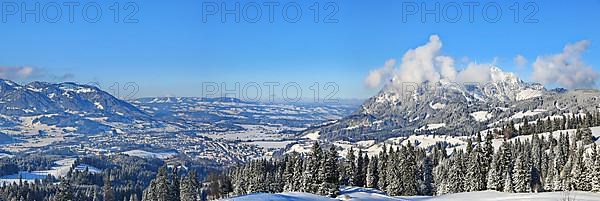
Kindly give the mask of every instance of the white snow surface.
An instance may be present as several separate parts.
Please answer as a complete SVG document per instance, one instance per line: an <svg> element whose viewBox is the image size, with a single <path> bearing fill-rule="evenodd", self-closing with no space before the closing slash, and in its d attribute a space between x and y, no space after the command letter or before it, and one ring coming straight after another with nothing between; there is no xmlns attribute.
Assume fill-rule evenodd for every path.
<svg viewBox="0 0 600 201"><path fill-rule="evenodd" d="M319 131L315 131L317 132L310 133L304 136L303 138L309 139L314 141L319 140L317 139L321 136L320 135Z"/></svg>
<svg viewBox="0 0 600 201"><path fill-rule="evenodd" d="M446 105L447 104L439 103L434 103L436 104L430 103L430 107L433 109L443 109Z"/></svg>
<svg viewBox="0 0 600 201"><path fill-rule="evenodd" d="M477 111L479 112L474 112L470 114L475 120L479 122L483 122L488 120L493 117L493 115L487 111Z"/></svg>
<svg viewBox="0 0 600 201"><path fill-rule="evenodd" d="M543 92L539 90L527 89L525 89L516 94L516 99L517 101L524 100L541 96Z"/></svg>
<svg viewBox="0 0 600 201"><path fill-rule="evenodd" d="M168 159L178 154L174 152L155 153L142 150L129 150L131 151L122 152L123 154L131 156L135 156L143 158L149 158Z"/></svg>
<svg viewBox="0 0 600 201"><path fill-rule="evenodd" d="M34 171L30 172L22 171L16 174L1 176L0 179L0 185L9 184L14 182L18 183L21 178L24 181L32 182L36 180L41 180L47 178L48 175L51 175L57 178L65 176L69 171L72 165L74 164L75 160L74 158L68 158L54 162L55 165L58 165L55 167L53 167L49 170Z"/></svg>
<svg viewBox="0 0 600 201"><path fill-rule="evenodd" d="M396 197L388 196L381 192L375 189L352 187L341 187L340 194L337 198L331 198L308 193L294 192L289 192L272 194L268 193L259 193L240 196L223 200L225 201L341 201L339 200L348 201L501 201L550 201L567 200L564 198L572 198L569 200L586 201L595 201L600 200L600 193L575 191L571 192L554 192L532 193L506 193L494 191L483 191L459 193L436 196L400 196Z"/></svg>
<svg viewBox="0 0 600 201"><path fill-rule="evenodd" d="M540 109L536 109L532 111L530 110L523 112L523 111L516 113L512 116L511 115L510 119L520 119L527 116L534 116L541 113L546 111L547 110Z"/></svg>
<svg viewBox="0 0 600 201"><path fill-rule="evenodd" d="M415 129L415 132L423 131L432 130L438 129L446 126L446 124L444 123L437 123L433 124L427 124L427 125L417 129Z"/></svg>

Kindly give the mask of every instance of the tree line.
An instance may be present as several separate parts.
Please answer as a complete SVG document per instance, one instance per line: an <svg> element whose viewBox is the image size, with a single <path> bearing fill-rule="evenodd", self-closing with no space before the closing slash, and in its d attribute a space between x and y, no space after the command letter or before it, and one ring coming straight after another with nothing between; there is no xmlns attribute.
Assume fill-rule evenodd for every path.
<svg viewBox="0 0 600 201"><path fill-rule="evenodd" d="M304 154L294 153L285 155L279 159L260 159L233 168L223 173L225 180L231 183L231 191L222 191L220 197L239 195L261 192L269 193L288 192L304 192L333 197L339 195L339 186L355 186L379 189L392 196L433 195L474 191L489 190L508 192L531 192L576 190L600 192L600 155L593 138L591 130L587 127L582 127L572 134L560 133L557 137L534 134L524 139L504 140L499 148L495 150L492 143L494 136L491 131L482 139L481 135L468 139L466 147L449 150L446 144L438 143L429 150L415 146L409 142L402 145L383 145L382 151L376 155L371 156L360 150L349 149L345 158L338 157L338 148L334 146L324 147L316 141L309 153Z"/></svg>

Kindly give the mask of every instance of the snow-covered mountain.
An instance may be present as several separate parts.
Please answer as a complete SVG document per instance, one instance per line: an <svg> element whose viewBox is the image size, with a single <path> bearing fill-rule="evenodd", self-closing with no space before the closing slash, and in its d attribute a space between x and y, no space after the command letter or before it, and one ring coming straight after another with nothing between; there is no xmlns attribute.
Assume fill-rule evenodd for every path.
<svg viewBox="0 0 600 201"><path fill-rule="evenodd" d="M106 92L92 86L75 84L76 83L60 83L56 84L44 82L34 82L24 85L20 85L12 81L0 79L0 115L0 126L5 127L11 127L20 125L27 127L34 127L34 125L50 125L59 128L68 128L79 133L95 133L108 131L112 128L108 124L115 123L127 124L136 121L149 121L148 115L136 107L125 101L118 99Z"/></svg>
<svg viewBox="0 0 600 201"><path fill-rule="evenodd" d="M441 80L435 83L429 82L418 84L405 84L401 86L394 84L389 84L376 95L365 101L359 109L351 115L335 123L311 130L306 133L319 131L323 139L356 141L373 139L380 140L419 133L441 133L455 135L464 135L494 127L512 120L517 122L524 117L535 118L566 113L595 112L600 108L600 93L595 90L547 90L540 84L524 82L513 73L503 72L499 67L490 67L491 74L487 83L458 83Z"/></svg>
<svg viewBox="0 0 600 201"><path fill-rule="evenodd" d="M54 84L43 82L32 82L23 86L8 80L0 80L0 106L1 104L0 113L8 115L38 115L42 114L66 112L74 114L125 115L131 116L145 116L143 112L127 102L120 100L105 92L95 87L86 85L80 85L73 83L64 83Z"/></svg>
<svg viewBox="0 0 600 201"><path fill-rule="evenodd" d="M358 104L288 103L270 103L248 102L233 98L163 97L142 98L128 101L121 100L96 87L71 83L59 83L33 82L26 84L20 84L7 80L0 80L0 152L14 154L27 152L32 153L68 149L81 154L114 153L151 153L139 155L161 156L162 152L179 157L189 157L222 164L244 161L273 154L294 141L297 133L302 131L308 127L343 118L355 110Z"/></svg>
<svg viewBox="0 0 600 201"><path fill-rule="evenodd" d="M246 130L244 125L255 125L274 126L279 125L284 132L291 132L301 130L324 121L341 119L355 110L358 104L331 104L331 105L320 103L268 103L244 101L239 99L226 97L214 98L190 97L152 97L133 100L132 103L154 118L166 122L178 125L189 130L191 129L206 132L241 131Z"/></svg>

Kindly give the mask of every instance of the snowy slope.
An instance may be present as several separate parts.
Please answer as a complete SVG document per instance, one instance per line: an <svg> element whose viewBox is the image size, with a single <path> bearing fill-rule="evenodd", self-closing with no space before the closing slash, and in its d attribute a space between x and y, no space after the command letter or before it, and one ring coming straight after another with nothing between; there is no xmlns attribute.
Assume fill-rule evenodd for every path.
<svg viewBox="0 0 600 201"><path fill-rule="evenodd" d="M36 180L41 180L46 179L49 174L57 178L62 177L68 174L68 173L75 161L75 158L69 158L61 160L54 162L57 167L53 167L49 170L33 171L31 172L21 171L17 174L7 175L0 177L0 186L7 184L14 183L18 183L21 179L24 181L33 182Z"/></svg>
<svg viewBox="0 0 600 201"><path fill-rule="evenodd" d="M388 196L374 189L352 187L341 188L341 195L336 198L330 198L307 193L292 192L272 194L266 193L260 193L247 195L226 199L226 201L337 201L341 200L356 201L476 201L506 201L549 201L568 200L565 198L570 198L570 200L585 201L595 201L600 200L600 193L584 192L577 191L575 192L555 192L533 193L506 193L494 191L485 191L450 194L438 196L404 196L394 197Z"/></svg>
<svg viewBox="0 0 600 201"><path fill-rule="evenodd" d="M596 90L547 90L540 84L524 82L512 73L502 71L496 67L491 67L492 75L490 83L472 84L458 84L444 81L434 82L425 82L407 89L391 84L383 88L379 93L365 101L358 110L350 115L333 123L307 130L304 134L320 131L320 139L331 141L343 140L353 142L367 140L373 140L380 141L395 137L403 137L416 134L438 134L459 136L491 128L498 125L503 125L511 121L519 124L525 116L531 119L537 119L569 113L593 113L600 109L598 102L600 91Z"/></svg>
<svg viewBox="0 0 600 201"><path fill-rule="evenodd" d="M600 193L584 192L579 191L575 192L555 192L533 193L506 193L494 191L480 191L478 192L472 192L451 194L439 196L431 197L402 197L408 200L431 201L465 201L469 200L488 201L500 201L498 200L507 201L555 201L566 200L589 201L595 201L600 200Z"/></svg>

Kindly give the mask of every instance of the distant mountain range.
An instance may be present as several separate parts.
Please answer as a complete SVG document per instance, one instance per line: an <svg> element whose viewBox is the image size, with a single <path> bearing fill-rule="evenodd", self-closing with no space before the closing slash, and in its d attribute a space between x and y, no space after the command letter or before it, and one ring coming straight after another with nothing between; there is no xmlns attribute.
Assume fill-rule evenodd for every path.
<svg viewBox="0 0 600 201"><path fill-rule="evenodd" d="M93 86L74 84L76 83L62 83L56 84L44 82L32 82L26 85L20 85L9 80L0 80L0 122L0 126L7 127L22 125L25 119L22 117L31 117L30 126L38 124L51 125L61 128L67 128L80 133L96 133L109 131L112 127L108 124L128 124L138 121L151 121L150 116L128 102L118 99L108 93L101 90ZM103 123L97 121L101 119Z"/></svg>
<svg viewBox="0 0 600 201"><path fill-rule="evenodd" d="M364 102L356 112L334 123L306 131L307 134L319 131L321 139L356 141L372 139L381 140L393 137L424 133L434 133L456 135L468 135L474 132L501 126L511 121L518 122L525 118L537 119L553 115L560 115L568 113L576 113L597 112L600 107L600 93L596 90L570 90L560 89L548 90L539 84L524 82L514 74L505 72L496 67L491 67L491 78L488 83L474 84L465 83L459 84L448 82L444 80L434 83L422 83L412 88L408 87L404 91L398 87L388 85L376 95Z"/></svg>
<svg viewBox="0 0 600 201"><path fill-rule="evenodd" d="M0 128L23 132L40 130L45 131L61 131L65 133L93 134L116 131L129 133L152 132L214 132L237 131L246 130L241 125L286 125L291 133L303 128L329 120L339 119L354 111L357 105L347 104L328 105L321 103L270 103L248 102L233 98L164 97L141 98L129 101L121 100L94 86L84 85L69 82L65 83L32 82L25 85L21 85L9 80L0 79Z"/></svg>

